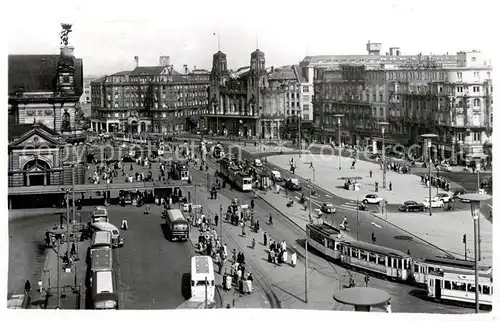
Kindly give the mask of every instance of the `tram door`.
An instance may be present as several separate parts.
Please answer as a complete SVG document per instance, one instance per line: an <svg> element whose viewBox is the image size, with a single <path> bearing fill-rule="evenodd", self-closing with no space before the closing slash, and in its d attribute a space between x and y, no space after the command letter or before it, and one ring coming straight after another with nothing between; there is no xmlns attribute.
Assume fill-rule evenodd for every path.
<svg viewBox="0 0 500 321"><path fill-rule="evenodd" d="M437 299L441 299L441 284L442 280L438 279L433 280L435 281L435 298Z"/></svg>

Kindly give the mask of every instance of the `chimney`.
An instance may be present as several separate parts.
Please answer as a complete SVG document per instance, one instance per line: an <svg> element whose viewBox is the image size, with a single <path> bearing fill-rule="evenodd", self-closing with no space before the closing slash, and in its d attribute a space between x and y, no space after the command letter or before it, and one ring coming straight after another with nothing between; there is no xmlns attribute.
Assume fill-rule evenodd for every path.
<svg viewBox="0 0 500 321"><path fill-rule="evenodd" d="M271 73L275 72L274 71L274 66L271 66Z"/></svg>
<svg viewBox="0 0 500 321"><path fill-rule="evenodd" d="M188 67L185 63L183 66L184 70L184 73L187 74L189 73Z"/></svg>
<svg viewBox="0 0 500 321"><path fill-rule="evenodd" d="M194 66L194 70L197 70L196 65Z"/></svg>
<svg viewBox="0 0 500 321"><path fill-rule="evenodd" d="M139 56L135 56L134 59L135 68L139 67Z"/></svg>
<svg viewBox="0 0 500 321"><path fill-rule="evenodd" d="M396 56L400 56L400 50L396 50Z"/></svg>

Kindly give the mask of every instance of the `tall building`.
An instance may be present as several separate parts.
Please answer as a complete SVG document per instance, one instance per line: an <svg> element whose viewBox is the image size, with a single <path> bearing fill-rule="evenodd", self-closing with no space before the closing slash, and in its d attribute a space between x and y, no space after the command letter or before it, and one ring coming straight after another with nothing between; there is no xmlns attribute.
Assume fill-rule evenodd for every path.
<svg viewBox="0 0 500 321"><path fill-rule="evenodd" d="M168 56L160 56L159 66L139 66L139 57L134 58L136 65L133 71L123 71L96 79L91 82L91 128L95 131L139 133L143 132L170 133L181 131L188 131L205 127L202 116L208 102L208 91L209 71L197 69L190 71L185 64L183 74L175 70L171 64Z"/></svg>
<svg viewBox="0 0 500 321"><path fill-rule="evenodd" d="M219 51L213 55L213 61L212 70L210 75L209 100L207 113L205 115L207 122L207 128L210 133L222 135L229 135L250 137L253 136L261 137L263 131L259 120L263 106L263 102L260 89L265 87L267 83L267 76L265 66L265 54L258 49L251 54L249 67L240 68L235 72L229 71L227 67L227 56L223 52Z"/></svg>
<svg viewBox="0 0 500 321"><path fill-rule="evenodd" d="M41 123L68 139L77 134L78 128L75 118L75 108L82 94L83 80L83 60L74 56L74 48L70 46L62 46L59 55L8 55L8 104L9 124L26 124Z"/></svg>
<svg viewBox="0 0 500 321"><path fill-rule="evenodd" d="M364 56L326 56L314 59L307 57L308 65L302 68L314 70L314 104L316 139L326 141L337 140L337 123L333 116L337 113L344 114L341 124L341 140L348 144L369 145L375 148L380 147L381 134L380 121L388 121L390 125L386 132L386 141L390 144L398 143L403 145L420 144L422 140L419 135L431 132L439 135L435 143L444 157L451 158L453 162L461 162L483 157L483 146L491 143L492 82L490 62L479 52L460 52L456 55L422 56L423 55L402 56L398 48L393 48L384 56L380 55L380 44L367 44L369 54Z"/></svg>

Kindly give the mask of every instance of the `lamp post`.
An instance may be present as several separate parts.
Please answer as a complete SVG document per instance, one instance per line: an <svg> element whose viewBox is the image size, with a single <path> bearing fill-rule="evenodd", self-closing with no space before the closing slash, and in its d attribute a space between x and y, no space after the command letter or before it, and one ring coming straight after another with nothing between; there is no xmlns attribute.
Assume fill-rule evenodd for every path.
<svg viewBox="0 0 500 321"><path fill-rule="evenodd" d="M380 122L377 124L381 127L382 141L382 152L383 172L383 187L385 190L386 186L386 179L387 169L386 165L385 148L385 131L389 124L388 122Z"/></svg>
<svg viewBox="0 0 500 321"><path fill-rule="evenodd" d="M341 118L345 116L342 114L334 114L336 115L332 115L337 118L338 134L338 162L339 170L341 170L341 133L340 129L341 123Z"/></svg>
<svg viewBox="0 0 500 321"><path fill-rule="evenodd" d="M465 194L460 196L461 199L470 201L471 209L471 214L473 218L474 222L474 245L475 279L475 307L476 313L479 313L479 294L478 281L479 277L478 272L478 260L479 262L478 253L478 233L479 209L480 202L483 201L489 200L491 197L488 195L476 193L472 193L470 194Z"/></svg>
<svg viewBox="0 0 500 321"><path fill-rule="evenodd" d="M432 194L431 173L431 156L432 138L436 138L438 136L435 134L424 134L420 136L425 139L427 139L428 157L428 165L429 171L428 169L429 189L429 201L428 205L429 216L432 216L432 199L431 194Z"/></svg>

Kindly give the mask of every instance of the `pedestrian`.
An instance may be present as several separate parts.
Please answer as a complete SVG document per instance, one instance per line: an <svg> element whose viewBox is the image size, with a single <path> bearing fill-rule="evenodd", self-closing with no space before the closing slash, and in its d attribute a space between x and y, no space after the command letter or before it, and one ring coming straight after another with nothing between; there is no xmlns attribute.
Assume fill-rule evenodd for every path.
<svg viewBox="0 0 500 321"><path fill-rule="evenodd" d="M250 205L251 205L251 209L253 210L255 206L255 203L253 199L252 198Z"/></svg>
<svg viewBox="0 0 500 321"><path fill-rule="evenodd" d="M252 240L252 249L255 249L256 242L254 237Z"/></svg>
<svg viewBox="0 0 500 321"><path fill-rule="evenodd" d="M392 191L392 182L393 181L389 182L389 190Z"/></svg>
<svg viewBox="0 0 500 321"><path fill-rule="evenodd" d="M374 232L372 232L371 236L372 244L375 244L376 240L376 238Z"/></svg>
<svg viewBox="0 0 500 321"><path fill-rule="evenodd" d="M268 237L266 232L264 232L263 236L263 240L264 246L267 246Z"/></svg>
<svg viewBox="0 0 500 321"><path fill-rule="evenodd" d="M367 288L368 286L369 280L370 280L368 275L366 273L364 279L366 286Z"/></svg>
<svg viewBox="0 0 500 321"><path fill-rule="evenodd" d="M76 255L76 250L75 243L73 243L71 249L70 253L72 257L73 256Z"/></svg>
<svg viewBox="0 0 500 321"><path fill-rule="evenodd" d="M407 255L411 256L410 251L410 249L407 250Z"/></svg>
<svg viewBox="0 0 500 321"><path fill-rule="evenodd" d="M370 179L371 178L372 178L373 173L371 169L369 172Z"/></svg>
<svg viewBox="0 0 500 321"><path fill-rule="evenodd" d="M296 252L293 252L291 255L290 263L292 267L295 267L296 265L297 260L297 256Z"/></svg>
<svg viewBox="0 0 500 321"><path fill-rule="evenodd" d="M24 289L26 294L29 294L31 290L31 285L28 279L25 283L25 285Z"/></svg>
<svg viewBox="0 0 500 321"><path fill-rule="evenodd" d="M214 220L215 226L218 226L219 217L218 214L215 214Z"/></svg>
<svg viewBox="0 0 500 321"><path fill-rule="evenodd" d="M124 230L128 230L128 223L126 219L122 219L121 228Z"/></svg>

